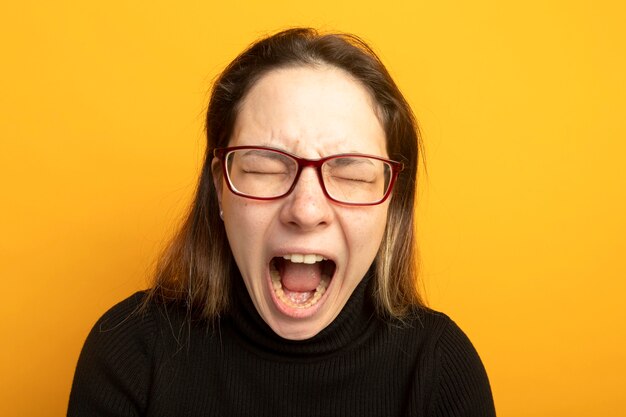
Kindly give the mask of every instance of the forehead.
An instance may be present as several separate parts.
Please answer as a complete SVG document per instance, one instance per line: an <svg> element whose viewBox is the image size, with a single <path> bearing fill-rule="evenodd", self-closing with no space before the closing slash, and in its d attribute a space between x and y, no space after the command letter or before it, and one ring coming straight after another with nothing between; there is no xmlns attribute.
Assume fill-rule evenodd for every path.
<svg viewBox="0 0 626 417"><path fill-rule="evenodd" d="M318 157L347 152L356 152L387 156L385 134L370 93L363 85L343 70L330 66L300 67L272 70L259 79L241 102L229 146L246 145L259 145L277 147L307 157Z"/></svg>

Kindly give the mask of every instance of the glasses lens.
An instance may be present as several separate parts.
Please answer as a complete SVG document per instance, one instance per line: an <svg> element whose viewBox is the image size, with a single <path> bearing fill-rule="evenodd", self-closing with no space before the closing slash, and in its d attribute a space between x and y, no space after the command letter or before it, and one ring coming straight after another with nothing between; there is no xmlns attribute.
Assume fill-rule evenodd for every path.
<svg viewBox="0 0 626 417"><path fill-rule="evenodd" d="M226 156L227 175L232 187L240 193L255 197L268 198L280 196L286 193L291 186L297 172L298 165L296 161L288 156L271 150L261 149L242 149L229 152Z"/></svg>
<svg viewBox="0 0 626 417"><path fill-rule="evenodd" d="M335 157L322 164L323 179L328 194L334 199L341 202L357 204L369 204L378 202L384 197L388 190L392 175L392 167L386 162L363 156Z"/></svg>

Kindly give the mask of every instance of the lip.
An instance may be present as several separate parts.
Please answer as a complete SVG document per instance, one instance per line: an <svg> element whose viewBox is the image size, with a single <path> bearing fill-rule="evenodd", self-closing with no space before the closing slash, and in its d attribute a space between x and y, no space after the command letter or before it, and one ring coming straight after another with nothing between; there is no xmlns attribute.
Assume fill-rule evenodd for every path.
<svg viewBox="0 0 626 417"><path fill-rule="evenodd" d="M289 249L282 249L275 252L269 259L266 264L266 270L265 274L266 284L266 289L269 293L275 308L282 314L288 317L296 319L305 319L313 316L323 307L329 295L333 290L334 278L337 274L338 265L335 259L326 252L312 249L294 248ZM297 308L289 306L284 303L279 299L274 291L270 275L270 269L269 265L273 258L293 254L315 254L323 256L326 260L331 261L335 264L335 270L327 288L316 304L308 308Z"/></svg>

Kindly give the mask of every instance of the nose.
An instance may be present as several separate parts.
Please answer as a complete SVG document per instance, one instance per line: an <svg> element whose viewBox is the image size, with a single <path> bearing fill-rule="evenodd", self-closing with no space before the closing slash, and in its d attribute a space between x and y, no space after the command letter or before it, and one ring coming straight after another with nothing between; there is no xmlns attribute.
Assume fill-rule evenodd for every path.
<svg viewBox="0 0 626 417"><path fill-rule="evenodd" d="M306 231L327 226L332 219L333 212L329 201L324 193L318 176L315 169L311 167L308 167L303 169L293 191L284 200L283 206L281 209L280 218L283 223Z"/></svg>

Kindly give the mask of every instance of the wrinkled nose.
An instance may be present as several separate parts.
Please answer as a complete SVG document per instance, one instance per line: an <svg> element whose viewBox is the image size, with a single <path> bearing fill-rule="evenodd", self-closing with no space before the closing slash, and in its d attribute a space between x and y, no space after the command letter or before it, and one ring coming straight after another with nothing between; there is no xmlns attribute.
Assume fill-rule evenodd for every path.
<svg viewBox="0 0 626 417"><path fill-rule="evenodd" d="M319 178L314 168L309 167L303 169L293 191L285 198L280 217L282 222L286 224L306 231L327 226L332 219L332 210L331 203L325 195Z"/></svg>

